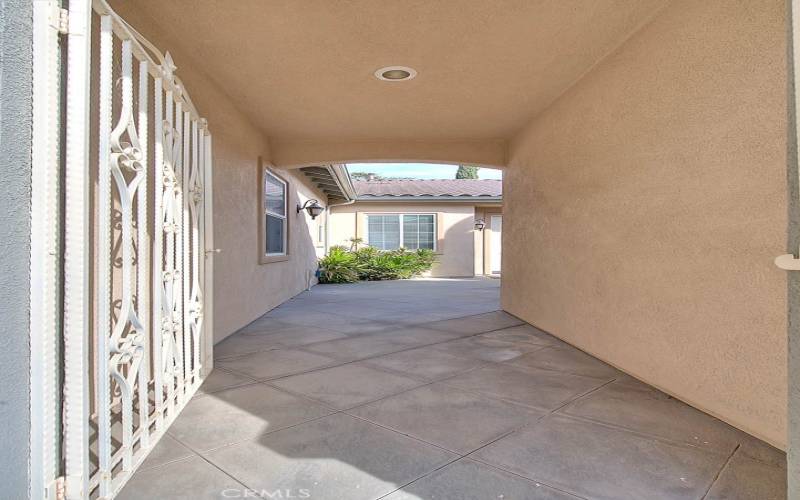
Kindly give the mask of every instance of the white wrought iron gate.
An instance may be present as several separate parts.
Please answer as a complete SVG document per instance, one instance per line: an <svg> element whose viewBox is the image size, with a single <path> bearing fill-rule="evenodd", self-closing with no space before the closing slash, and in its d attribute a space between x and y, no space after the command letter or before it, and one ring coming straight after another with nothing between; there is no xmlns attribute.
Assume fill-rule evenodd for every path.
<svg viewBox="0 0 800 500"><path fill-rule="evenodd" d="M212 267L212 179L211 135L179 79L169 52L164 55L113 12L104 0L70 0L66 11L57 0L34 0L34 104L31 326L32 366L32 498L111 499L122 487L194 393L210 367Z"/></svg>

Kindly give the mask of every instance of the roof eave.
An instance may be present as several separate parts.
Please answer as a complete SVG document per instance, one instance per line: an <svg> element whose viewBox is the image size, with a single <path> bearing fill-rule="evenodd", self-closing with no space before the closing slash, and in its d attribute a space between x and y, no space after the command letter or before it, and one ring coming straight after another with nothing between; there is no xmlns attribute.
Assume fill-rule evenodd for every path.
<svg viewBox="0 0 800 500"><path fill-rule="evenodd" d="M473 202L477 203L490 202L502 202L502 196L415 196L411 195L407 196L399 196L385 195L377 196L363 195L356 198L356 201L361 202L377 201L384 202L397 202L420 201L453 202Z"/></svg>
<svg viewBox="0 0 800 500"><path fill-rule="evenodd" d="M328 197L328 201L346 200L344 202L351 202L355 200L357 195L346 167L344 164L330 164L326 165L317 165L304 167L300 167L300 171L304 173L313 184Z"/></svg>
<svg viewBox="0 0 800 500"><path fill-rule="evenodd" d="M357 200L357 193L348 170L346 164L333 164L328 166L329 170L336 181L345 197L348 201Z"/></svg>

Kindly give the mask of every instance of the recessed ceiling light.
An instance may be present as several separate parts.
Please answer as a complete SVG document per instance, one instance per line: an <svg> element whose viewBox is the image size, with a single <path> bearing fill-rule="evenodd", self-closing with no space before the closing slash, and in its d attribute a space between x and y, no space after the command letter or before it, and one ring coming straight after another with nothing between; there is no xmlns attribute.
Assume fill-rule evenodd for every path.
<svg viewBox="0 0 800 500"><path fill-rule="evenodd" d="M412 79L418 74L413 68L402 66L390 66L388 67L380 68L374 72L375 77L384 81L404 81Z"/></svg>

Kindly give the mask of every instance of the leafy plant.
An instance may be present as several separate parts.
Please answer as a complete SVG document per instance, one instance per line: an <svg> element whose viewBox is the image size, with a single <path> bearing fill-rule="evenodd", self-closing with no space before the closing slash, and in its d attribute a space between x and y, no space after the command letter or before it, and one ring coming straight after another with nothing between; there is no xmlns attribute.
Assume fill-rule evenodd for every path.
<svg viewBox="0 0 800 500"><path fill-rule="evenodd" d="M363 243L363 239L361 238L354 237L349 239L350 245L350 251L354 251L357 250L359 245Z"/></svg>
<svg viewBox="0 0 800 500"><path fill-rule="evenodd" d="M435 261L435 253L428 249L411 250L402 249L387 251L381 251L373 247L364 247L356 250L355 245L349 250L344 247L332 247L327 256L320 260L320 283L343 283L364 280L374 281L379 280L407 279L421 274L426 271L430 270Z"/></svg>
<svg viewBox="0 0 800 500"><path fill-rule="evenodd" d="M323 283L349 283L359 281L359 272L360 266L355 257L355 255L346 248L341 246L334 246L330 248L327 256L320 260L320 271L319 280Z"/></svg>

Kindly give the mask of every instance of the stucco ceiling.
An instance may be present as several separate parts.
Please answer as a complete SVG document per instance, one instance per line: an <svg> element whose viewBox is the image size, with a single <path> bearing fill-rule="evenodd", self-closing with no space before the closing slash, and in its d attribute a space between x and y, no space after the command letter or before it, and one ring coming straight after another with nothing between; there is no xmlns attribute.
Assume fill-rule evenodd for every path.
<svg viewBox="0 0 800 500"><path fill-rule="evenodd" d="M229 94L238 105L270 137L285 140L463 140L508 138L646 21L666 0L381 0L234 0L132 0L127 8L145 8L154 23L202 65L203 71ZM419 76L408 82L382 82L373 77L373 71L388 64L415 67Z"/></svg>

